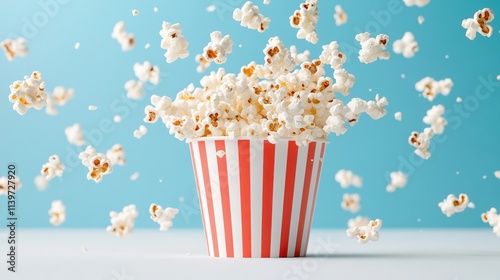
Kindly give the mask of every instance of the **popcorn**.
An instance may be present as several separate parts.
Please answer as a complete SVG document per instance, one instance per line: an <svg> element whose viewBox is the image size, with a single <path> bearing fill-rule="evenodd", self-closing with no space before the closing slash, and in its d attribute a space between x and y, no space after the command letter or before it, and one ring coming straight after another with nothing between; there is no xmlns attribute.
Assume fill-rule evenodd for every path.
<svg viewBox="0 0 500 280"><path fill-rule="evenodd" d="M127 98L135 100L140 100L143 96L143 91L144 85L142 81L130 80L125 83L124 89L127 91Z"/></svg>
<svg viewBox="0 0 500 280"><path fill-rule="evenodd" d="M132 11L132 15L135 16L139 15L139 11L135 9L133 10Z"/></svg>
<svg viewBox="0 0 500 280"><path fill-rule="evenodd" d="M426 5L431 1L429 0L403 0L403 1L406 5L406 6L410 7L415 5L419 7L422 7Z"/></svg>
<svg viewBox="0 0 500 280"><path fill-rule="evenodd" d="M393 192L398 188L403 188L407 183L407 176L403 173L400 171L396 171L398 172L391 172L390 174L391 182L388 186L387 184L386 190L389 192Z"/></svg>
<svg viewBox="0 0 500 280"><path fill-rule="evenodd" d="M402 113L398 111L398 112L395 113L394 116L397 121L402 121Z"/></svg>
<svg viewBox="0 0 500 280"><path fill-rule="evenodd" d="M466 209L469 202L469 199L467 195L463 193L459 195L459 198L455 197L455 195L451 194L447 196L447 198L438 204L438 205L443 213L444 214L448 217L450 217L455 213L463 212Z"/></svg>
<svg viewBox="0 0 500 280"><path fill-rule="evenodd" d="M155 123L161 116L165 116L172 113L172 102L170 98L165 96L161 97L156 95L152 95L150 99L153 106L150 105L146 106L145 110L146 116L144 119L145 122L151 123Z"/></svg>
<svg viewBox="0 0 500 280"><path fill-rule="evenodd" d="M49 221L52 225L57 226L61 225L65 220L66 218L66 210L64 204L59 200L57 200L52 202L51 207L48 213L51 217Z"/></svg>
<svg viewBox="0 0 500 280"><path fill-rule="evenodd" d="M323 64L327 64L331 66L333 70L334 69L337 70L342 68L343 63L345 63L347 58L346 55L339 51L339 47L338 42L334 41L327 45L322 46L323 50L319 58Z"/></svg>
<svg viewBox="0 0 500 280"><path fill-rule="evenodd" d="M364 33L360 33L356 35L355 39L360 42L361 46L361 51L360 49L358 59L359 57L360 62L367 64L374 62L378 59L385 60L389 60L390 56L389 52L385 51L387 44L389 41L389 36L382 34L377 35L375 38L370 38L370 34L367 32Z"/></svg>
<svg viewBox="0 0 500 280"><path fill-rule="evenodd" d="M88 108L89 111L93 111L97 110L97 106L93 105L89 105Z"/></svg>
<svg viewBox="0 0 500 280"><path fill-rule="evenodd" d="M143 64L137 63L134 64L133 68L136 76L140 81L145 82L149 82L152 84L156 85L159 83L160 79L160 71L158 67L157 66L153 66L149 61L145 61Z"/></svg>
<svg viewBox="0 0 500 280"><path fill-rule="evenodd" d="M14 104L13 108L18 114L23 115L26 113L29 108L34 108L38 110L42 109L47 103L47 95L45 92L45 84L42 80L42 76L40 72L34 71L30 77L26 76L24 77L24 81L14 81L10 86L9 101Z"/></svg>
<svg viewBox="0 0 500 280"><path fill-rule="evenodd" d="M339 69L335 70L333 75L335 79L335 83L332 88L334 92L338 92L345 96L349 95L350 93L350 89L354 86L355 80L355 76L351 74L350 74L344 69Z"/></svg>
<svg viewBox="0 0 500 280"><path fill-rule="evenodd" d="M153 9L156 14L158 12L158 8L157 7L153 7L155 8Z"/></svg>
<svg viewBox="0 0 500 280"><path fill-rule="evenodd" d="M494 174L494 176L498 179L500 179L500 171L495 171Z"/></svg>
<svg viewBox="0 0 500 280"><path fill-rule="evenodd" d="M300 10L296 10L292 16L290 16L290 25L294 28L298 29L296 37L299 39L305 39L309 42L316 44L319 38L316 32L316 25L318 21L319 17L317 6L317 0L306 0L304 3L300 4Z"/></svg>
<svg viewBox="0 0 500 280"><path fill-rule="evenodd" d="M65 167L63 163L62 163L57 155L52 155L51 157L50 155L48 162L42 166L40 173L44 176L47 181L49 181L56 177L62 177Z"/></svg>
<svg viewBox="0 0 500 280"><path fill-rule="evenodd" d="M424 129L425 130L421 133L420 133L413 131L410 136L408 141L410 145L414 146L416 148L415 153L424 159L429 159L431 155L430 151L428 150L430 143L431 140L434 135L434 130L429 127Z"/></svg>
<svg viewBox="0 0 500 280"><path fill-rule="evenodd" d="M396 40L393 44L393 51L397 54L401 54L406 58L412 58L419 49L419 45L415 40L413 33L409 32L405 32L404 37L403 35L402 39Z"/></svg>
<svg viewBox="0 0 500 280"><path fill-rule="evenodd" d="M111 149L106 152L106 156L109 160L112 166L113 165L122 165L122 166L126 164L125 153L124 149L123 148L120 144L115 144Z"/></svg>
<svg viewBox="0 0 500 280"><path fill-rule="evenodd" d="M80 43L78 42L76 42L74 46L74 47L77 51L80 47Z"/></svg>
<svg viewBox="0 0 500 280"><path fill-rule="evenodd" d="M359 194L344 194L343 196L343 200L341 204L341 207L345 210L352 212L350 213L355 213L359 211L360 209L360 203L359 205L360 198Z"/></svg>
<svg viewBox="0 0 500 280"><path fill-rule="evenodd" d="M211 42L209 42L207 46L204 47L203 52L203 57L209 62L213 61L218 64L226 63L227 54L232 53L232 48L233 42L229 35L222 36L222 33L219 31L215 31L210 34Z"/></svg>
<svg viewBox="0 0 500 280"><path fill-rule="evenodd" d="M468 30L466 32L466 37L470 39L470 40L474 40L477 32L484 36L490 37L493 33L493 29L489 23L494 19L494 15L490 8L485 8L480 10L475 13L473 18L464 19L462 22L462 27Z"/></svg>
<svg viewBox="0 0 500 280"><path fill-rule="evenodd" d="M123 208L122 212L118 212L112 211L110 213L111 221L110 219L111 225L106 228L106 231L113 233L119 237L125 237L133 233L132 232L134 227L135 219L138 215L135 205L131 204Z"/></svg>
<svg viewBox="0 0 500 280"><path fill-rule="evenodd" d="M134 131L134 134L133 134L135 138L139 139L143 137L147 132L147 128L145 126L141 125L140 125L139 129Z"/></svg>
<svg viewBox="0 0 500 280"><path fill-rule="evenodd" d="M81 146L85 144L85 140L83 136L83 130L78 123L75 123L75 124L71 126L66 128L65 131L66 136L69 143L77 146Z"/></svg>
<svg viewBox="0 0 500 280"><path fill-rule="evenodd" d="M148 43L147 43L144 48L147 49L151 48L150 47L150 44Z"/></svg>
<svg viewBox="0 0 500 280"><path fill-rule="evenodd" d="M141 175L137 172L134 172L130 177L131 182L132 181L136 181L139 177Z"/></svg>
<svg viewBox="0 0 500 280"><path fill-rule="evenodd" d="M120 21L115 24L111 36L114 40L115 38L121 46L122 51L128 51L134 48L135 44L135 38L133 34L131 33L127 33L125 29L126 29L126 24L122 21Z"/></svg>
<svg viewBox="0 0 500 280"><path fill-rule="evenodd" d="M12 192L12 191L17 192L22 186L22 184L18 176L14 176L14 178L12 179L7 178L9 177L3 176L1 177L0 178L0 195L3 195L8 196L10 190ZM9 191L9 186L11 186L11 187ZM14 188L15 186L15 190Z"/></svg>
<svg viewBox="0 0 500 280"><path fill-rule="evenodd" d="M8 60L8 61L12 61L15 57L26 57L28 53L28 49L26 45L26 41L24 37L20 37L16 39L6 39L0 43Z"/></svg>
<svg viewBox="0 0 500 280"><path fill-rule="evenodd" d="M182 34L182 30L179 23L172 24L164 21L162 25L162 29L159 34L162 38L161 43L161 48L167 50L165 54L166 59L167 63L171 63L178 59L183 59L190 55L188 49L189 44L185 38Z"/></svg>
<svg viewBox="0 0 500 280"><path fill-rule="evenodd" d="M265 62L263 70L265 71L265 77L270 79L275 78L289 72L297 65L293 58L290 51L286 49L282 41L277 37L273 37L268 40L268 43L264 49L263 52L265 56L264 58Z"/></svg>
<svg viewBox="0 0 500 280"><path fill-rule="evenodd" d="M427 111L427 115L423 118L423 122L431 126L431 128L434 132L436 134L442 134L444 131L445 126L448 124L446 119L442 116L445 112L445 109L443 105L434 105L431 109Z"/></svg>
<svg viewBox="0 0 500 280"><path fill-rule="evenodd" d="M206 11L209 12L214 12L216 10L216 6L214 5L210 5L206 7Z"/></svg>
<svg viewBox="0 0 500 280"><path fill-rule="evenodd" d="M347 236L352 239L356 239L359 244L365 244L369 241L377 241L379 238L379 231L382 225L382 220L378 219L374 221L372 220L368 222L368 224L364 226L362 226L350 228L346 231Z"/></svg>
<svg viewBox="0 0 500 280"><path fill-rule="evenodd" d="M122 119L120 115L116 115L113 117L113 121L116 123L120 123Z"/></svg>
<svg viewBox="0 0 500 280"><path fill-rule="evenodd" d="M339 26L344 24L347 22L348 18L347 14L345 13L340 5L336 5L335 8L335 12L333 16L335 20L336 25Z"/></svg>
<svg viewBox="0 0 500 280"><path fill-rule="evenodd" d="M348 220L348 228L351 229L357 228L369 225L370 221L370 220L368 217L358 216L356 218Z"/></svg>
<svg viewBox="0 0 500 280"><path fill-rule="evenodd" d="M241 8L236 8L233 12L233 20L240 22L240 25L250 29L257 30L260 32L264 32L269 26L270 18L266 17L259 13L259 9L257 5L253 5L251 1L247 1Z"/></svg>
<svg viewBox="0 0 500 280"><path fill-rule="evenodd" d="M422 92L423 97L427 99L432 102L437 95L440 94L446 96L450 93L453 86L454 85L451 79L447 78L443 80L437 81L430 77L426 77L421 80L415 84L416 91Z"/></svg>
<svg viewBox="0 0 500 280"><path fill-rule="evenodd" d="M419 24L423 24L423 23L425 20L426 19L422 16L418 16L418 18L417 19Z"/></svg>
<svg viewBox="0 0 500 280"><path fill-rule="evenodd" d="M74 95L74 91L72 88L66 89L63 87L57 86L59 87L54 88L54 90L52 94L48 93L47 98L46 113L50 115L55 115L57 114L57 110L55 106L56 105L62 106L66 104L68 100L70 100Z"/></svg>
<svg viewBox="0 0 500 280"><path fill-rule="evenodd" d="M456 100L457 103L461 103L463 101L461 97L457 97Z"/></svg>
<svg viewBox="0 0 500 280"><path fill-rule="evenodd" d="M292 57L296 64L297 65L299 65L303 63L303 62L310 61L311 59L309 50L305 50L304 52L300 53L297 50L296 46L292 45L291 47L290 45L290 53Z"/></svg>
<svg viewBox="0 0 500 280"><path fill-rule="evenodd" d="M196 69L198 73L202 73L203 72L211 65L211 62L206 59L205 58L202 54L197 54L199 55L196 55L195 59L199 64Z"/></svg>
<svg viewBox="0 0 500 280"><path fill-rule="evenodd" d="M36 187L39 191L42 191L46 189L48 185L49 182L50 181L46 180L45 176L39 175L37 175L34 180L34 183Z"/></svg>
<svg viewBox="0 0 500 280"><path fill-rule="evenodd" d="M353 171L341 169L336 173L335 178L335 180L340 184L342 188L347 188L352 185L353 186L359 188L362 186L362 178L352 172Z"/></svg>
<svg viewBox="0 0 500 280"><path fill-rule="evenodd" d="M495 208L491 208L490 210L485 213L484 212L481 216L483 222L488 223L492 228L493 226L493 231L499 238L500 236L500 216L497 212L497 209Z"/></svg>
<svg viewBox="0 0 500 280"><path fill-rule="evenodd" d="M169 208L164 209L159 205L158 205L154 203L150 205L149 211L151 215L150 217L152 220L160 225L160 231L168 231L168 230L173 224L172 219L178 214L179 210L175 208L167 207Z"/></svg>
<svg viewBox="0 0 500 280"><path fill-rule="evenodd" d="M83 165L87 167L89 171L87 175L87 180L94 180L94 182L98 183L102 180L103 176L112 173L113 169L110 159L107 158L107 156L101 153L97 153L95 149L91 146L87 146L86 150L79 154L79 159L81 159Z"/></svg>

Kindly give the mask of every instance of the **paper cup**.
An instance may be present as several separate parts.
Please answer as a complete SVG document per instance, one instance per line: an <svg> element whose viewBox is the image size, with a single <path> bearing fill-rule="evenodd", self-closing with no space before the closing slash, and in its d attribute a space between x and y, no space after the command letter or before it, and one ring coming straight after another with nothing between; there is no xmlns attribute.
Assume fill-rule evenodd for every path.
<svg viewBox="0 0 500 280"><path fill-rule="evenodd" d="M257 138L236 139L208 137L188 141L190 148L208 251L209 255L215 257L250 257L255 258L278 257L303 257L306 253L323 158L327 141L312 142L306 146L297 146L294 140L279 140L276 144Z"/></svg>

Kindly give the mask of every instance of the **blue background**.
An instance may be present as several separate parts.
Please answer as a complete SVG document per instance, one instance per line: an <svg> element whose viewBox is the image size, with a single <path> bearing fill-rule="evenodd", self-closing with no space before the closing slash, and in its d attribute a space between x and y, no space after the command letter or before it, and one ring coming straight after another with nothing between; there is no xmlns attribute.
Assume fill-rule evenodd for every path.
<svg viewBox="0 0 500 280"><path fill-rule="evenodd" d="M433 1L424 8L406 7L401 0L363 1L359 0L319 1L320 18L317 28L320 40L317 46L295 38L296 30L290 27L288 18L298 7L300 0L274 0L268 6L256 1L262 13L272 19L269 29L263 33L241 27L232 17L232 10L243 5L242 0L222 1L111 1L43 0L39 1L3 1L0 10L0 38L26 36L30 51L28 57L9 62L0 56L0 132L0 174L5 175L8 162L16 162L23 185L17 196L20 227L50 227L48 212L52 200L61 199L67 207L67 221L60 227L106 227L109 223L109 210L120 210L125 204L136 203L140 213L135 225L141 227L158 227L149 218L148 207L151 202L179 208L181 212L174 222L176 227L202 227L188 147L169 135L163 124L147 125L149 131L141 140L135 139L132 134L143 122L143 108L148 105L151 93L173 97L191 82L198 86L202 74L197 73L195 58L209 40L209 33L215 30L230 34L235 44L224 67L231 73L253 60L262 64L262 50L270 36L279 36L287 46L296 45L300 51L310 49L312 57L318 57L324 44L336 39L349 57L344 67L357 78L350 97L372 99L377 92L389 99L388 116L376 122L366 116L342 137L330 136L317 202L313 226L317 228L345 227L348 218L356 216L340 208L343 192L360 193L362 209L358 214L384 220L384 227L489 227L480 220L480 213L494 206L500 209L500 181L493 176L494 170L500 170L499 127L500 83L494 79L499 74L500 18L493 21L494 33L491 38L479 36L473 41L468 40L460 22L486 6L500 12L500 1ZM24 116L19 116L8 101L9 85L36 70L41 72L49 93L57 86L75 88L75 97L62 107L56 117L32 109ZM67 143L63 129L77 122L84 128L87 141L103 153L116 143L122 144L126 151L127 165L118 167L99 184L85 180L87 171L76 158L80 149ZM434 138L432 159L424 161L414 155L406 140L412 130L422 131L425 126L421 119L434 103L446 106L449 124L442 136ZM168 65L165 61L158 34L163 21L180 22L189 44L190 57ZM389 34L391 59L366 65L357 60L358 45L353 38L361 31ZM132 65L147 60L160 67L162 75L160 85L146 87L145 98L139 101L127 101L123 83L135 78ZM439 79L452 78L455 85L449 97L439 96L432 103L421 97L413 85L426 75ZM39 192L32 181L51 154L58 154L67 166L64 176L53 180L45 191ZM466 192L477 207L447 218L436 205L450 193L457 194ZM413 32L421 49L412 60L392 53L392 43L407 31ZM137 45L132 51L123 53L118 43L110 37L114 24L124 19L128 31L135 34ZM350 169L364 178L363 188L343 190L333 178L340 168ZM393 193L387 193L388 173L399 169L409 175L408 186ZM349 18L347 24L337 27L332 16L335 4L341 4ZM100 122L112 122L110 131L102 132ZM403 122L397 122L392 115L399 110L403 113ZM113 115L121 115L123 120L119 124L112 123ZM212 3L218 9L210 14L204 9ZM136 182L128 178L136 171L141 175ZM422 26L416 21L419 15L426 17ZM98 111L88 111L88 105L98 105ZM6 209L6 198L1 196L0 206ZM140 15L133 18L131 9L139 9ZM485 86L483 80L493 80L493 86ZM43 3L57 3L45 10ZM460 97L465 101L457 105L455 98ZM216 70L218 65L212 64L208 71ZM80 49L74 50L75 42L80 42ZM148 50L143 47L146 43L152 44Z"/></svg>

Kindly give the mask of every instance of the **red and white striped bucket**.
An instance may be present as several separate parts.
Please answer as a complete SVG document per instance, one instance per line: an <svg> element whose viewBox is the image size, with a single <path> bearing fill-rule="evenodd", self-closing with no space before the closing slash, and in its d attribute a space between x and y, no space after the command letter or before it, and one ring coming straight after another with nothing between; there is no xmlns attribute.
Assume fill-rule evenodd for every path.
<svg viewBox="0 0 500 280"><path fill-rule="evenodd" d="M275 145L264 139L255 138L237 139L208 137L188 141L190 148L209 256L218 257L303 257L306 253L323 158L327 141L310 142L308 146L297 146L294 140L279 140Z"/></svg>

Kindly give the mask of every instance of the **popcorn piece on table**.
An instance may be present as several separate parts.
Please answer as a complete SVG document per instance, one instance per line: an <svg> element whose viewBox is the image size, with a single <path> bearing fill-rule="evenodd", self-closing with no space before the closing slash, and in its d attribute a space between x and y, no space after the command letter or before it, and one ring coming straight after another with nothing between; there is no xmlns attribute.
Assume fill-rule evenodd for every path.
<svg viewBox="0 0 500 280"><path fill-rule="evenodd" d="M157 66L153 66L149 61L145 61L144 63L135 63L133 67L134 71L135 74L138 79L143 82L149 82L152 84L156 85L159 83L160 79L160 71L158 67Z"/></svg>
<svg viewBox="0 0 500 280"><path fill-rule="evenodd" d="M441 80L437 81L430 77L426 77L421 80L415 84L416 91L422 92L422 96L429 100L429 101L433 101L435 97L439 94L441 94L445 96L449 95L454 84L452 80L448 78Z"/></svg>
<svg viewBox="0 0 500 280"><path fill-rule="evenodd" d="M398 112L395 113L394 116L397 121L402 121L402 113L398 111Z"/></svg>
<svg viewBox="0 0 500 280"><path fill-rule="evenodd" d="M405 33L402 38L403 39L396 40L393 44L393 51L397 54L401 54L406 58L410 58L414 56L417 51L418 53L419 47L418 43L415 40L413 33L409 32L405 32Z"/></svg>
<svg viewBox="0 0 500 280"><path fill-rule="evenodd" d="M303 62L310 61L311 59L309 50L305 50L304 52L300 53L297 50L296 46L292 45L289 50L290 50L291 55L297 66L303 63Z"/></svg>
<svg viewBox="0 0 500 280"><path fill-rule="evenodd" d="M500 236L500 216L497 212L497 209L495 208L491 208L490 210L482 214L481 217L483 221L483 222L488 223L492 228L493 226L493 231L499 238Z"/></svg>
<svg viewBox="0 0 500 280"><path fill-rule="evenodd" d="M352 239L356 239L359 244L365 244L369 241L377 241L379 238L379 231L382 225L382 220L379 219L368 221L368 225L350 228L346 231L347 236Z"/></svg>
<svg viewBox="0 0 500 280"><path fill-rule="evenodd" d="M12 179L7 178L9 177L4 176L0 177L0 195L5 195L6 197L9 193L9 186L11 186L15 187L14 191L11 187L10 191L18 192L17 191L22 187L22 184L18 176L14 176L14 178ZM11 182L9 185L9 181Z"/></svg>
<svg viewBox="0 0 500 280"><path fill-rule="evenodd" d="M343 63L345 63L347 58L344 53L340 52L338 43L336 41L332 41L329 45L326 45L322 46L323 50L319 58L323 64L327 64L331 66L331 68L337 70L342 68Z"/></svg>
<svg viewBox="0 0 500 280"><path fill-rule="evenodd" d="M34 180L34 183L36 187L39 191L42 191L46 189L48 185L49 181L44 177L46 176L38 175L37 175Z"/></svg>
<svg viewBox="0 0 500 280"><path fill-rule="evenodd" d="M350 170L347 170L341 169L336 173L335 178L335 180L340 184L342 188L348 188L349 186L353 186L359 188L362 186L362 178L359 176L355 174Z"/></svg>
<svg viewBox="0 0 500 280"><path fill-rule="evenodd" d="M127 98L135 100L138 100L142 98L143 96L143 91L144 85L142 81L130 80L126 82L124 86L125 90L127 90Z"/></svg>
<svg viewBox="0 0 500 280"><path fill-rule="evenodd" d="M45 84L42 80L42 76L40 72L34 71L30 77L25 76L23 81L18 80L12 83L10 87L9 101L14 104L13 108L18 114L23 115L26 113L29 108L34 108L37 110L43 109L42 108L47 105L47 95L45 91Z"/></svg>
<svg viewBox="0 0 500 280"><path fill-rule="evenodd" d="M57 226L61 225L65 220L66 218L66 209L64 205L60 200L57 200L52 202L51 207L48 213L50 216L50 220L49 220L52 225Z"/></svg>
<svg viewBox="0 0 500 280"><path fill-rule="evenodd" d="M240 22L240 26L246 27L250 29L257 30L260 32L264 32L269 26L270 18L266 17L259 13L259 9L257 5L253 5L251 1L247 1L241 8L236 8L233 12L233 20Z"/></svg>
<svg viewBox="0 0 500 280"><path fill-rule="evenodd" d="M403 172L399 171L395 172L391 172L390 174L391 182L388 186L387 184L386 190L389 192L393 192L398 188L403 188L407 183L407 177Z"/></svg>
<svg viewBox="0 0 500 280"><path fill-rule="evenodd" d="M183 59L189 56L189 52L188 48L189 44L186 39L182 34L182 30L179 23L172 24L164 21L162 25L162 29L160 32L160 36L162 37L161 44L161 48L167 50L165 54L166 59L167 63L171 63L178 59Z"/></svg>
<svg viewBox="0 0 500 280"><path fill-rule="evenodd" d="M26 40L22 37L20 37L16 39L6 39L0 43L8 60L8 61L12 61L15 57L26 57L28 53L28 49L26 45Z"/></svg>
<svg viewBox="0 0 500 280"><path fill-rule="evenodd" d="M143 137L147 132L147 128L145 126L141 125L140 125L138 130L135 130L133 135L134 135L135 138L139 139Z"/></svg>
<svg viewBox="0 0 500 280"><path fill-rule="evenodd" d="M222 33L219 31L215 31L210 34L211 41L204 47L203 52L203 56L206 61L210 62L214 61L216 64L220 64L225 63L227 58L227 54L230 54L232 51L233 42L229 35L222 36Z"/></svg>
<svg viewBox="0 0 500 280"><path fill-rule="evenodd" d="M65 129L65 134L69 143L77 146L81 146L85 144L85 139L83 135L83 130L79 124L75 122L75 124Z"/></svg>
<svg viewBox="0 0 500 280"><path fill-rule="evenodd" d="M206 59L205 58L202 54L197 54L199 55L196 55L195 59L199 64L196 69L198 73L202 73L203 72L211 65L211 62Z"/></svg>
<svg viewBox="0 0 500 280"><path fill-rule="evenodd" d="M350 229L357 228L369 225L370 221L370 220L368 217L358 216L353 219L349 219L348 222L348 228Z"/></svg>
<svg viewBox="0 0 500 280"><path fill-rule="evenodd" d="M57 155L52 155L51 157L50 155L48 162L42 166L41 172L40 170L41 175L44 175L46 180L49 181L56 177L62 177L65 167L63 163L62 163Z"/></svg>
<svg viewBox="0 0 500 280"><path fill-rule="evenodd" d="M290 25L294 28L298 29L296 37L299 39L305 39L309 42L316 44L319 40L318 36L316 32L316 25L318 21L319 17L317 6L317 0L306 0L305 2L300 4L300 10L296 10L292 16L290 16Z"/></svg>
<svg viewBox="0 0 500 280"><path fill-rule="evenodd" d="M111 221L110 219L111 225L106 228L106 231L113 233L119 237L125 237L131 234L134 227L135 219L138 215L135 205L131 204L123 208L122 212L118 212L112 211L110 213Z"/></svg>
<svg viewBox="0 0 500 280"><path fill-rule="evenodd" d="M355 213L359 211L360 209L360 203L359 205L360 198L359 194L344 194L343 196L343 200L341 204L341 205L343 209L352 212L350 213Z"/></svg>
<svg viewBox="0 0 500 280"><path fill-rule="evenodd" d="M133 34L131 33L127 33L126 30L126 26L124 22L120 21L115 24L111 36L112 38L117 40L121 47L122 51L128 51L134 48L135 44L135 38Z"/></svg>
<svg viewBox="0 0 500 280"><path fill-rule="evenodd" d="M149 211L151 215L150 217L152 220L160 225L160 231L167 231L173 224L172 219L178 214L179 210L175 208L167 207L169 208L164 209L159 205L158 205L154 203L150 205Z"/></svg>
<svg viewBox="0 0 500 280"><path fill-rule="evenodd" d="M464 19L462 22L462 27L468 30L466 32L466 37L470 39L470 40L474 40L476 36L476 32L484 36L489 37L493 34L493 29L489 23L494 19L494 15L490 8L485 8L480 10L475 13L473 18Z"/></svg>
<svg viewBox="0 0 500 280"><path fill-rule="evenodd" d="M101 153L97 153L95 149L91 146L87 146L86 150L79 154L79 159L81 159L83 165L87 167L89 171L87 175L87 180L94 180L97 184L102 180L103 176L112 173L113 170L111 162L106 155Z"/></svg>
<svg viewBox="0 0 500 280"><path fill-rule="evenodd" d="M431 1L429 0L403 0L403 1L406 5L406 6L410 7L415 5L419 7L423 7L429 3Z"/></svg>
<svg viewBox="0 0 500 280"><path fill-rule="evenodd" d="M426 124L430 125L431 129L433 130L435 134L442 134L444 131L445 126L448 124L446 119L443 116L445 112L445 109L443 105L434 105L431 109L427 111L427 115L423 118L423 122Z"/></svg>
<svg viewBox="0 0 500 280"><path fill-rule="evenodd" d="M440 202L438 205L443 213L444 214L448 217L450 217L455 213L463 212L466 209L469 202L469 199L467 195L463 193L459 195L459 198L455 197L455 195L451 194L447 196L448 197L442 201L444 202Z"/></svg>
<svg viewBox="0 0 500 280"><path fill-rule="evenodd" d="M387 44L389 41L389 36L382 34L377 35L375 38L370 38L370 34L367 32L357 34L355 38L361 45L361 49L358 57L361 62L367 64L374 62L378 59L384 60L388 60L390 57L390 53L386 49Z"/></svg>
<svg viewBox="0 0 500 280"><path fill-rule="evenodd" d="M428 159L432 156L431 155L430 151L428 150L430 143L431 140L434 135L434 131L431 127L426 127L422 133L419 133L415 131L412 132L409 138L409 144L416 148L414 152L418 155L424 159Z"/></svg>
<svg viewBox="0 0 500 280"><path fill-rule="evenodd" d="M340 5L336 5L335 8L335 12L333 16L335 20L336 25L339 26L344 24L347 22L348 18L347 14L344 11Z"/></svg>
<svg viewBox="0 0 500 280"><path fill-rule="evenodd" d="M123 148L120 144L115 144L111 149L106 152L106 156L110 161L111 165L122 165L122 166L126 164L125 153L124 149Z"/></svg>

